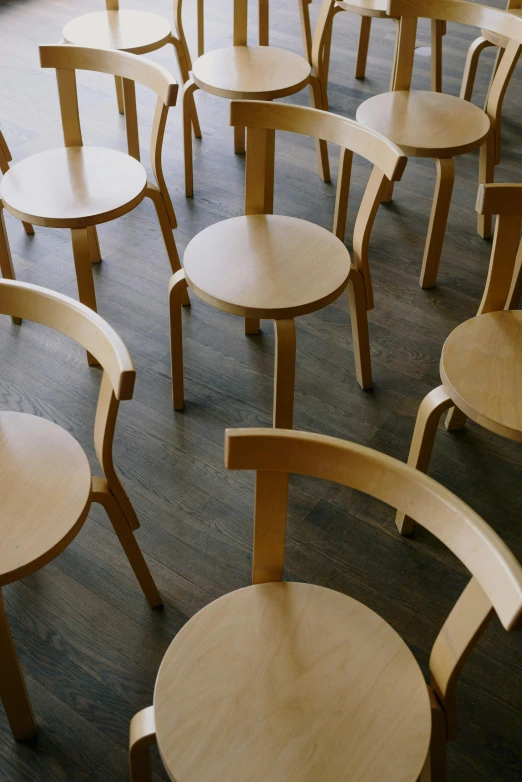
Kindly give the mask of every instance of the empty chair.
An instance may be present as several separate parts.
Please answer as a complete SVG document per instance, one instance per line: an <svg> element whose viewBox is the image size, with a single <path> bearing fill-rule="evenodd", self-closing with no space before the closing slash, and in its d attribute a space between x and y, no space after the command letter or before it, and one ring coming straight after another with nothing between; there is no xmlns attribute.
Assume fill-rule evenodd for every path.
<svg viewBox="0 0 522 782"><path fill-rule="evenodd" d="M439 421L443 413L449 410L446 422L446 429L457 430L464 428L467 417L489 430L515 441L522 441L522 312L517 311L522 289L522 247L519 243L522 223L522 185L489 184L480 188L477 203L478 214L487 216L498 215L486 288L477 316L465 322L452 331L444 345L440 363L441 385L426 396L419 409L408 461L412 467L427 473ZM403 507L397 514L396 522L400 532L405 535L413 533L414 523L407 508Z"/></svg>
<svg viewBox="0 0 522 782"><path fill-rule="evenodd" d="M310 89L312 105L317 108L325 108L320 83L315 76L307 59L290 51L269 46L269 0L257 0L259 16L259 46L248 46L247 36L249 0L233 0L233 46L219 49L205 53L194 62L190 79L185 83L183 93L183 117L186 196L193 196L193 172L192 139L190 127L194 92L198 89L227 99L276 100L298 92L308 85ZM330 177L327 144L319 138L316 143L320 177L325 181L329 181ZM245 130L237 125L234 130L234 148L236 153L245 152Z"/></svg>
<svg viewBox="0 0 522 782"><path fill-rule="evenodd" d="M77 535L87 517L92 503L99 503L104 507L146 597L151 607L160 606L162 601L133 533L140 526L135 512L115 470L112 455L114 431L120 402L132 398L135 379L135 372L131 357L119 336L102 318L85 306L61 294L29 284L0 280L0 313L34 321L54 329L73 339L89 351L104 368L94 428L94 442L103 477L92 476L87 455L74 437L55 423L42 417L9 411L0 411L0 455L2 466L2 489L0 500L0 695L15 738L21 740L33 737L36 727L31 706L7 621L1 591L4 587L38 570L61 553Z"/></svg>
<svg viewBox="0 0 522 782"><path fill-rule="evenodd" d="M499 120L503 98L513 70L522 50L522 18L513 13L462 0L444 0L434 3L429 0L389 0L389 10L392 15L400 17L398 55L393 91L375 96L362 103L357 110L356 117L363 124L384 134L401 147L408 156L435 159L437 176L419 284L426 289L435 285L446 227L454 181L454 157L480 147L479 182L493 182L495 154L495 128ZM486 27L511 39L498 69L490 92L486 113L466 100L450 95L411 89L415 41L418 17L435 18L447 21ZM483 215L479 218L478 233L487 238L491 233L491 218ZM392 199L390 189L385 200Z"/></svg>
<svg viewBox="0 0 522 782"><path fill-rule="evenodd" d="M292 428L296 350L295 318L321 309L339 297L348 286L357 380L363 389L370 388L372 384L367 312L374 305L366 293L369 239L383 190L389 181L400 179L406 162L401 150L386 139L351 120L309 108L261 102L237 101L231 103L231 125L247 129L245 215L219 222L195 236L184 251L184 268L171 278L170 299L173 402L175 410L184 409L184 396L181 306L189 288L204 301L221 310L244 317L246 334L259 333L260 318L274 320L276 339L274 406L274 427ZM339 145L341 149L333 234L314 223L273 213L275 134L276 129L323 139ZM374 165L356 220L353 241L353 264L344 243L352 158L354 152Z"/></svg>
<svg viewBox="0 0 522 782"><path fill-rule="evenodd" d="M178 782L225 779L231 782L282 780L289 782L318 779L324 782L429 782L444 782L446 741L457 738L456 682L465 662L495 612L507 631L522 628L522 567L494 531L466 505L441 485L397 460L368 448L317 434L276 430L228 430L225 441L225 466L231 470L256 470L252 585L224 596L199 611L180 631L165 654L155 683L153 705L134 716L130 731L131 782L150 780L146 750L155 740L170 778ZM460 559L472 576L437 637L430 658L431 685L427 685L420 668L408 646L385 620L354 598L314 584L282 582L289 476L292 472L346 485L397 508L407 503L415 519L439 539Z"/></svg>
<svg viewBox="0 0 522 782"><path fill-rule="evenodd" d="M387 0L353 0L349 3L342 0L323 0L311 49L311 61L314 67L314 71L320 80L325 103L328 105L328 77L330 65L330 54L334 16L343 11L347 11L360 17L360 32L355 71L355 79L365 79L372 19L392 19L387 12ZM442 38L446 31L445 22L433 19L431 25L431 89L440 92L442 88ZM393 83L396 60L396 51L392 65L391 76L391 83L393 88ZM393 22L397 23L397 19L393 17Z"/></svg>
<svg viewBox="0 0 522 782"><path fill-rule="evenodd" d="M176 219L163 174L161 158L165 126L169 108L175 105L178 87L172 76L162 67L135 55L122 52L85 48L69 45L40 46L40 57L42 68L56 68L65 146L36 154L16 164L5 174L0 184L0 207L25 222L52 228L70 228L80 301L96 311L96 298L91 264L101 261L96 226L132 211L146 196L154 202L173 273L181 267L172 231L176 226ZM158 186L148 181L145 168L138 160L138 149L129 155L112 149L83 145L77 101L76 70L88 70L114 74L123 79L123 89L126 96L134 95L134 81L144 84L158 94L151 143L151 162ZM13 279L14 273L7 237L2 223L0 227L0 267L3 277Z"/></svg>
<svg viewBox="0 0 522 782"><path fill-rule="evenodd" d="M174 33L168 20L160 16L144 11L119 9L119 0L105 0L106 11L90 13L76 18L67 23L63 30L64 42L84 47L113 49L138 54L144 54L161 48L171 43L175 51L182 82L187 82L192 67L190 55L183 28L181 12L181 0L174 0ZM137 135L136 110L135 101L129 90L125 99L122 78L116 74L115 79L118 107L120 113L129 112L128 122L134 132L134 145L139 155L139 144ZM196 109L194 104L192 120L194 133L198 138L201 134Z"/></svg>

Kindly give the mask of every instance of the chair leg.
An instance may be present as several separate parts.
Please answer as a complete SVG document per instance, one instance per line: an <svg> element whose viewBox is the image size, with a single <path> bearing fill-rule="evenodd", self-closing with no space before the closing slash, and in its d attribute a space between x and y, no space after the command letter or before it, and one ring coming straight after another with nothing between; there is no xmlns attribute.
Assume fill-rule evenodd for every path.
<svg viewBox="0 0 522 782"><path fill-rule="evenodd" d="M356 268L352 267L350 273L348 288L351 322L353 347L357 381L363 390L371 389L373 384L372 375L370 347L368 325L368 316L366 306L366 297L363 276Z"/></svg>
<svg viewBox="0 0 522 782"><path fill-rule="evenodd" d="M71 229L72 243L78 290L80 302L96 312L97 308L91 261L91 250L90 246L88 228L81 228L77 229ZM88 362L90 366L95 366L99 363L96 358L87 352Z"/></svg>
<svg viewBox="0 0 522 782"><path fill-rule="evenodd" d="M495 135L492 128L487 139L480 148L479 167L479 185L494 182L495 152ZM492 214L477 216L477 233L483 238L490 238L492 234Z"/></svg>
<svg viewBox="0 0 522 782"><path fill-rule="evenodd" d="M34 228L31 224L26 222L22 222L25 232L27 235L32 236L35 234Z"/></svg>
<svg viewBox="0 0 522 782"><path fill-rule="evenodd" d="M152 608L161 606L163 602L140 548L130 527L123 511L116 497L111 490L108 483L104 478L93 477L91 501L101 504L104 508L111 522L129 562L147 600Z"/></svg>
<svg viewBox="0 0 522 782"><path fill-rule="evenodd" d="M153 201L155 207L171 267L173 273L177 272L182 268L170 223L167 210L161 193L155 184L148 182L145 195ZM186 291L183 301L183 306L190 306L190 299Z"/></svg>
<svg viewBox="0 0 522 782"><path fill-rule="evenodd" d="M3 206L0 201L0 270L3 278L5 279L16 280L15 275L5 222L3 212ZM12 323L16 325L21 325L21 318L12 316Z"/></svg>
<svg viewBox="0 0 522 782"><path fill-rule="evenodd" d="M295 323L293 319L274 320L275 334L275 356L274 389L273 428L292 429L293 421L296 353L296 342Z"/></svg>
<svg viewBox="0 0 522 782"><path fill-rule="evenodd" d="M248 318L248 317L244 319L245 333L247 335L256 335L260 333L260 319L254 318Z"/></svg>
<svg viewBox="0 0 522 782"><path fill-rule="evenodd" d="M91 226L87 228L91 263L100 263L102 259L101 254L98 237L96 226Z"/></svg>
<svg viewBox="0 0 522 782"><path fill-rule="evenodd" d="M181 78L181 83L186 84L190 78L189 68L190 60L190 55L188 51L186 51L182 41L172 36L171 42L175 51ZM192 123L193 133L195 138L201 138L201 130L197 111L193 95L192 97Z"/></svg>
<svg viewBox="0 0 522 782"><path fill-rule="evenodd" d="M449 211L454 181L454 162L452 158L436 159L437 176L434 195L420 278L420 284L422 288L430 288L435 285L438 271Z"/></svg>
<svg viewBox="0 0 522 782"><path fill-rule="evenodd" d="M459 431L465 428L467 417L460 409L456 407L452 407L449 411L446 417L445 424L446 430L451 431Z"/></svg>
<svg viewBox="0 0 522 782"><path fill-rule="evenodd" d="M471 102L474 85L480 55L484 49L492 45L491 42L482 36L479 36L470 46L468 50L463 77L460 93L460 98Z"/></svg>
<svg viewBox="0 0 522 782"><path fill-rule="evenodd" d="M420 782L446 782L447 774L446 751L447 737L446 720L444 712L436 697L432 689L428 688L430 698L432 725L429 753L419 781Z"/></svg>
<svg viewBox="0 0 522 782"><path fill-rule="evenodd" d="M382 195L381 199L381 203L390 203L393 198L394 186L395 182L388 180L383 187Z"/></svg>
<svg viewBox="0 0 522 782"><path fill-rule="evenodd" d="M443 412L454 405L443 386L439 386L428 394L421 403L418 413L407 464L422 472L427 473L429 462L433 448L439 420ZM396 516L396 525L401 535L411 535L414 529L415 521L398 509Z"/></svg>
<svg viewBox="0 0 522 782"><path fill-rule="evenodd" d="M36 725L25 682L7 620L1 590L0 591L0 698L3 704L14 738L19 741L33 738L36 732Z"/></svg>
<svg viewBox="0 0 522 782"><path fill-rule="evenodd" d="M115 83L117 100L118 110L121 115L125 114L124 113L124 106L123 89L122 78L118 76L115 76Z"/></svg>
<svg viewBox="0 0 522 782"><path fill-rule="evenodd" d="M316 148L319 171L319 175L324 182L330 182L330 171L327 142L319 138L316 142ZM313 107L324 110L324 101L321 84L317 76L311 75L309 86L311 103Z"/></svg>
<svg viewBox="0 0 522 782"><path fill-rule="evenodd" d="M183 91L182 113L184 148L185 185L186 197L193 197L193 155L191 126L193 113L192 108L194 101L193 94L198 88L191 78L185 83Z"/></svg>
<svg viewBox="0 0 522 782"><path fill-rule="evenodd" d="M154 716L154 708L151 706L137 713L132 719L130 725L129 750L129 756L130 774L131 782L152 782L149 754L149 748L156 743L156 732Z"/></svg>
<svg viewBox="0 0 522 782"><path fill-rule="evenodd" d="M234 126L234 153L239 154L245 153L246 149L246 131L245 127L238 126Z"/></svg>
<svg viewBox="0 0 522 782"><path fill-rule="evenodd" d="M372 20L371 16L361 16L359 39L356 63L355 74L355 79L364 79L365 75L371 29Z"/></svg>
<svg viewBox="0 0 522 782"><path fill-rule="evenodd" d="M172 390L174 410L181 412L184 408L184 380L183 363L182 302L187 293L187 284L184 271L180 269L171 279L169 286L170 335L171 349Z"/></svg>

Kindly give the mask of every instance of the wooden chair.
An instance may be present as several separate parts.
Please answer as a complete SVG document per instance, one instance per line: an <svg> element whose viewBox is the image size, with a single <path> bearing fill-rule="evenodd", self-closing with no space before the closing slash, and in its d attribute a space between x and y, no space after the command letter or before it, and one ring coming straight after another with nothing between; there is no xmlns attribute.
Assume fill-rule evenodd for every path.
<svg viewBox="0 0 522 782"><path fill-rule="evenodd" d="M467 55L460 95L464 100L471 101L478 63L481 54L484 49L493 46L497 47L497 53L486 100L485 111L487 108L489 93L499 65L505 50L509 42L508 38L498 35L490 30L482 29L481 34L470 46ZM499 115L494 129L495 133L495 164L500 163L501 141L501 116ZM508 0L507 9L516 13L521 14L520 8L521 4L520 0Z"/></svg>
<svg viewBox="0 0 522 782"><path fill-rule="evenodd" d="M392 19L387 12L387 0L353 0L349 3L342 0L323 0L312 44L310 48L310 60L320 80L325 103L328 107L328 78L330 63L330 55L334 16L343 11L347 11L360 16L360 29L359 42L356 61L355 78L360 80L365 78L372 19ZM438 92L442 91L442 38L446 33L446 22L433 19L431 25L431 89ZM391 82L393 89L393 83L397 50L397 45L392 67ZM398 22L397 18L393 18L394 23Z"/></svg>
<svg viewBox="0 0 522 782"><path fill-rule="evenodd" d="M63 27L64 42L90 48L113 49L138 54L145 54L171 44L175 50L182 84L187 81L192 67L190 53L183 30L181 10L181 0L174 0L174 33L169 21L162 17L145 11L129 10L119 10L119 0L105 0L106 11L92 13L75 18ZM136 104L131 95L125 103L122 77L116 75L115 79L118 109L121 115L126 111L133 115L129 124L134 133L133 150L129 149L129 154L137 151L139 160L139 142L137 133ZM195 136L200 138L201 134L196 108L193 103L192 110L192 123Z"/></svg>
<svg viewBox="0 0 522 782"><path fill-rule="evenodd" d="M199 89L222 98L272 101L298 92L309 85L312 106L320 109L325 107L320 83L313 73L309 62L303 57L289 51L269 46L269 0L257 0L259 17L259 46L249 46L247 39L248 8L249 0L234 0L233 29L233 46L205 53L194 62L191 77L184 85L183 96L183 118L186 196L193 196L193 159L190 123L194 92ZM319 173L324 182L330 180L327 143L319 138L316 143ZM236 153L243 153L245 149L245 129L238 126L234 128L234 148Z"/></svg>
<svg viewBox="0 0 522 782"><path fill-rule="evenodd" d="M12 160L11 154L4 137L0 130L0 170L4 175L9 169L9 164ZM29 223L23 222L24 229L27 235L34 235L34 227ZM0 208L0 220L3 219L2 213Z"/></svg>
<svg viewBox="0 0 522 782"><path fill-rule="evenodd" d="M132 211L146 196L153 200L173 273L181 268L172 230L176 225L176 219L163 174L161 159L164 133L169 108L175 105L178 87L172 76L161 66L129 53L64 45L40 46L41 67L56 69L65 147L36 154L18 163L7 172L0 183L0 215L3 207L17 218L33 224L54 228L70 228L80 301L96 311L96 300L91 263L101 262L96 226ZM99 147L83 146L78 109L76 78L76 69L110 73L122 78L127 104L135 104L135 80L151 89L158 95L151 140L151 158L153 171L159 186L147 181L147 171L139 161L138 149L132 147L138 134L131 131L128 136L130 154ZM14 271L3 220L0 225L0 268L4 278L14 279ZM126 114L128 130L132 111Z"/></svg>
<svg viewBox="0 0 522 782"><path fill-rule="evenodd" d="M22 741L35 735L36 726L23 677L7 622L1 591L3 587L37 571L63 551L76 536L88 515L92 503L100 503L107 513L132 568L151 607L161 606L161 598L133 533L140 526L135 512L114 468L112 450L115 425L120 401L132 398L135 376L132 360L120 337L103 319L87 307L61 294L30 284L0 280L0 313L31 320L54 329L76 341L97 358L104 371L102 379L94 429L95 450L105 478L92 476L87 455L71 434L53 422L37 416L7 411L0 412L2 479L0 535L0 695L15 738Z"/></svg>
<svg viewBox="0 0 522 782"><path fill-rule="evenodd" d="M394 91L372 97L359 106L356 116L361 123L387 136L402 148L408 156L433 158L436 163L437 177L420 279L421 287L428 288L435 285L446 226L454 180L454 157L480 147L479 181L483 183L494 181L495 140L494 129L498 125L503 100L511 75L522 50L522 18L511 12L499 10L464 0L438 0L436 4L428 0L389 0L389 12L399 18L398 60L394 80ZM486 113L466 100L449 95L410 89L412 76L416 29L418 17L433 18L436 14L438 19L488 28L511 39L497 71L490 93ZM478 232L483 237L491 236L491 217L482 215L479 219ZM392 190L391 186L384 200L391 200Z"/></svg>
<svg viewBox="0 0 522 782"><path fill-rule="evenodd" d="M363 389L370 388L372 383L367 316L366 309L372 306L365 293L365 281L368 274L368 253L369 239L383 189L389 180L401 179L406 161L400 150L386 139L347 119L309 108L261 102L237 101L231 103L231 125L247 129L245 216L222 221L204 230L189 243L184 253L184 268L172 277L169 290L170 304L173 401L175 411L184 409L182 329L181 305L188 287L203 300L221 310L244 317L246 334L258 334L261 318L274 319L276 340L274 410L274 427L292 428L296 347L294 318L321 309L339 297L348 286L357 380ZM325 229L307 221L273 214L275 130L306 135L340 145L341 151L333 235ZM356 220L353 243L354 263L344 244L352 154L361 155L374 165Z"/></svg>
<svg viewBox="0 0 522 782"><path fill-rule="evenodd" d="M456 684L464 663L496 611L506 630L522 628L522 567L495 532L477 514L444 487L397 460L366 447L317 434L265 429L228 430L225 441L225 466L229 469L256 470L252 585L213 601L190 619L167 649L155 684L153 705L132 718L130 733L131 782L149 781L147 749L155 740L170 778L178 781L218 779L255 782L277 779L287 782L357 780L368 782L444 782L446 741L457 738ZM289 472L346 485L396 507L407 503L414 517L456 555L473 575L437 636L430 658L431 686L427 686L421 670L408 646L384 619L357 600L311 583L282 583Z"/></svg>
<svg viewBox="0 0 522 782"><path fill-rule="evenodd" d="M419 409L408 461L411 466L423 472L427 472L439 421L443 413L449 409L445 427L450 431L464 429L467 417L489 430L515 441L522 441L522 407L520 401L520 379L522 375L522 313L517 310L522 290L522 246L519 242L522 223L522 185L491 184L479 189L477 208L478 214L490 216L498 214L486 288L477 316L458 326L448 337L443 348L440 365L442 385L430 392L423 401ZM407 508L397 513L396 522L401 535L410 535L414 528L413 518L404 514Z"/></svg>

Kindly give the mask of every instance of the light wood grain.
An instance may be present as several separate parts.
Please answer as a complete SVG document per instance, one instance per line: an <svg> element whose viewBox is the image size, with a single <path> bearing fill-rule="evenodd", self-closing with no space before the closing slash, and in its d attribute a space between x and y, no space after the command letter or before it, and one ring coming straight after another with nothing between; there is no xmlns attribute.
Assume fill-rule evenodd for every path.
<svg viewBox="0 0 522 782"><path fill-rule="evenodd" d="M429 746L431 716L427 687L412 653L393 629L369 608L345 595L313 585L292 583L267 583L236 591L211 604L191 619L174 640L162 662L154 692L154 710L159 751L170 778L180 781L226 778L232 781L277 779L301 780L320 775L321 779L416 780L422 768Z"/></svg>

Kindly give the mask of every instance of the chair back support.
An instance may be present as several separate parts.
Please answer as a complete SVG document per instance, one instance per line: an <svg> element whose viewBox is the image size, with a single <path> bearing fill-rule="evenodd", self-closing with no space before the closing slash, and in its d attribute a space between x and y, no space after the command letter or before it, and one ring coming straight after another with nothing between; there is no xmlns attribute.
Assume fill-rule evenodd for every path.
<svg viewBox="0 0 522 782"><path fill-rule="evenodd" d="M0 130L0 171L5 174L10 166L8 165L12 158L8 147L4 137Z"/></svg>
<svg viewBox="0 0 522 782"><path fill-rule="evenodd" d="M449 737L455 737L457 723L455 694L458 675L478 639L495 611L506 630L522 629L522 567L497 534L470 508L448 490L424 474L393 458L363 446L318 434L272 429L240 429L227 431L225 437L225 466L229 469L256 470L253 564L253 584L281 580L283 573L289 472L336 482L367 494L395 508L400 508L444 543L461 561L472 574L472 578L449 615L433 647L430 663L433 687L445 710Z"/></svg>
<svg viewBox="0 0 522 782"><path fill-rule="evenodd" d="M249 0L234 0L234 6L233 11L234 15L233 26L233 40L234 46L240 46L247 45L248 41L248 10ZM258 8L258 39L259 45L269 46L269 0L257 0Z"/></svg>
<svg viewBox="0 0 522 782"><path fill-rule="evenodd" d="M158 97L154 119L151 141L151 159L158 181L163 179L161 168L161 156L165 127L169 108L176 104L178 89L177 82L165 68L140 56L124 52L63 44L39 46L41 67L56 69L61 114L65 147L79 146L83 145L79 113L75 70L87 70L111 74L122 78L125 104L127 129L130 149L133 145L131 134L137 121L136 114L135 81L156 92ZM137 150L132 156L140 157Z"/></svg>
<svg viewBox="0 0 522 782"><path fill-rule="evenodd" d="M486 110L494 124L500 115L502 101L512 73L521 52L522 44L522 18L510 12L463 0L388 0L387 10L388 14L399 19L396 68L393 81L393 90L409 90L411 85L417 25L418 18L436 19L485 28L510 39L510 43L494 78L488 98Z"/></svg>
<svg viewBox="0 0 522 782"><path fill-rule="evenodd" d="M320 110L281 103L272 103L261 101L231 101L231 125L247 127L247 146L245 200L245 214L269 214L273 212L275 150L275 130L297 133L339 145L341 149L333 232L343 241L345 235L352 159L354 152L374 165L359 210L354 229L353 244L353 263L363 275L368 309L373 308L373 300L368 258L369 239L380 202L383 188L388 180L397 182L402 176L407 160L402 150L382 135L352 120Z"/></svg>
<svg viewBox="0 0 522 782"><path fill-rule="evenodd" d="M119 9L119 0L105 0L106 6L106 10L109 11L118 11Z"/></svg>
<svg viewBox="0 0 522 782"><path fill-rule="evenodd" d="M70 298L54 291L27 283L2 279L0 283L0 314L30 320L51 328L71 338L95 357L109 377L115 395L118 400L132 399L135 377L134 366L128 350L115 330L93 310Z"/></svg>
<svg viewBox="0 0 522 782"><path fill-rule="evenodd" d="M497 215L488 275L484 294L479 309L478 314L502 310L517 309L522 294L522 243L519 238L522 225L522 184L487 184L479 187L476 210L480 215Z"/></svg>

